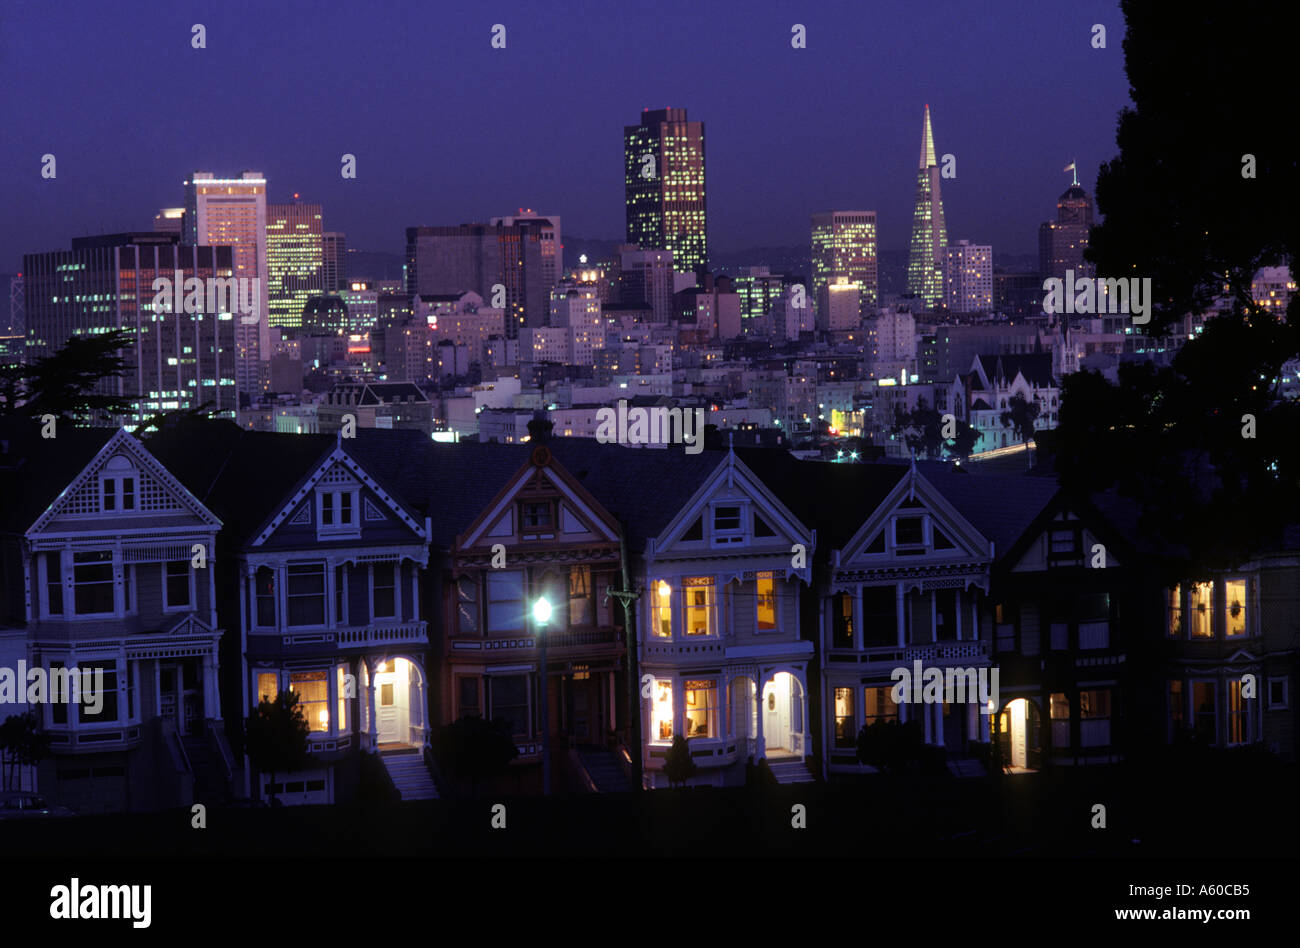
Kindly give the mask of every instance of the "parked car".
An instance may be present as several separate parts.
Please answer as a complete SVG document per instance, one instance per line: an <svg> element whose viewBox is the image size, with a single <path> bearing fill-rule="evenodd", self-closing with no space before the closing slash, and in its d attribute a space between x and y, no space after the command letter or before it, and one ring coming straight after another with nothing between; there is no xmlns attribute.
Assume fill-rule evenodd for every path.
<svg viewBox="0 0 1300 948"><path fill-rule="evenodd" d="M50 805L40 794L30 791L0 791L0 820L13 819L62 817L75 816L74 812L66 807L58 805Z"/></svg>

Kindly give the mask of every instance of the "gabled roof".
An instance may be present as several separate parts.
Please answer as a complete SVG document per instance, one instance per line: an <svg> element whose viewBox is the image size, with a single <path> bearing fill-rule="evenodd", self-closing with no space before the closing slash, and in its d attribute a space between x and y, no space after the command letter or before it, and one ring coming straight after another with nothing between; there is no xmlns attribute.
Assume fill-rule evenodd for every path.
<svg viewBox="0 0 1300 948"><path fill-rule="evenodd" d="M114 430L105 428L79 428L63 423L56 428L56 438L42 439L39 420L11 417L0 422L0 498L0 531L20 534L25 532L82 472L114 435Z"/></svg>
<svg viewBox="0 0 1300 948"><path fill-rule="evenodd" d="M1018 374L1023 375L1027 382L1036 387L1043 388L1055 387L1056 383L1052 375L1051 353L1032 353L1024 354L996 353L976 356L984 377L993 385L997 384L996 380L1003 379L1008 383L1013 382Z"/></svg>

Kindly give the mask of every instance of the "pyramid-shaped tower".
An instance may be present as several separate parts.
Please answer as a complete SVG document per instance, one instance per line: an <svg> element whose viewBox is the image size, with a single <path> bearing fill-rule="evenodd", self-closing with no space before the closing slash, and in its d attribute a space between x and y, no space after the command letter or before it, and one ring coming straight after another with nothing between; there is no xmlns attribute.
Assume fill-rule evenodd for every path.
<svg viewBox="0 0 1300 948"><path fill-rule="evenodd" d="M933 308L943 301L945 290L945 264L947 245L946 226L940 190L940 170L937 164L928 103L924 113L922 142L917 180L917 195L911 239L908 269L908 291L922 299L927 308Z"/></svg>

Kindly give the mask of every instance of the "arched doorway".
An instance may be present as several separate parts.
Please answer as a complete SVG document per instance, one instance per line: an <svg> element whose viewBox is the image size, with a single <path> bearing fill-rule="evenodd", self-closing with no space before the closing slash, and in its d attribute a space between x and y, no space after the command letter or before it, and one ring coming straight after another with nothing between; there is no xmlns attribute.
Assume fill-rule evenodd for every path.
<svg viewBox="0 0 1300 948"><path fill-rule="evenodd" d="M374 684L377 741L380 747L407 746L422 746L425 742L425 720L423 674L417 663L401 656L396 656L375 665Z"/></svg>
<svg viewBox="0 0 1300 948"><path fill-rule="evenodd" d="M759 712L763 717L763 733L766 757L804 756L804 692L798 678L789 672L783 671L775 674L764 686Z"/></svg>
<svg viewBox="0 0 1300 948"><path fill-rule="evenodd" d="M1019 698L1007 703L1000 712L997 723L1003 767L1012 773L1023 773L1037 771L1041 765L1041 750L1040 715L1036 704L1031 699Z"/></svg>

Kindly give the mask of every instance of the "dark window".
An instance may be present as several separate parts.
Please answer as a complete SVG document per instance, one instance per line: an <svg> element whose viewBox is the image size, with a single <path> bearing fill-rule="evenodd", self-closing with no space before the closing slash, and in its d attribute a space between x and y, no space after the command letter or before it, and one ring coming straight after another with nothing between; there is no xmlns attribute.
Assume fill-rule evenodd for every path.
<svg viewBox="0 0 1300 948"><path fill-rule="evenodd" d="M187 607L191 605L190 596L190 576L189 561L185 560L169 561L164 564L166 605L169 608Z"/></svg>
<svg viewBox="0 0 1300 948"><path fill-rule="evenodd" d="M46 595L47 615L62 615L64 611L62 576L61 571L60 554L55 552L45 554L46 572Z"/></svg>
<svg viewBox="0 0 1300 948"><path fill-rule="evenodd" d="M479 630L479 594L477 578L473 576L462 576L457 581L458 611L458 631L462 634L477 634Z"/></svg>
<svg viewBox="0 0 1300 948"><path fill-rule="evenodd" d="M922 518L916 517L908 517L895 520L896 538L896 546L909 546L923 544L923 523Z"/></svg>
<svg viewBox="0 0 1300 948"><path fill-rule="evenodd" d="M552 510L550 502L529 502L523 504L522 519L522 524L525 529L536 529L550 527L552 523Z"/></svg>
<svg viewBox="0 0 1300 948"><path fill-rule="evenodd" d="M114 609L112 552L108 551L74 553L74 608L77 615L113 613Z"/></svg>
<svg viewBox="0 0 1300 948"><path fill-rule="evenodd" d="M590 567L570 567L568 598L569 606L568 621L571 626L588 627L594 625L594 611L592 597L592 577Z"/></svg>
<svg viewBox="0 0 1300 948"><path fill-rule="evenodd" d="M952 640L956 638L957 594L956 590L950 589L938 590L934 593L936 604L936 638L940 640Z"/></svg>
<svg viewBox="0 0 1300 948"><path fill-rule="evenodd" d="M514 735L525 735L527 731L527 681L524 675L492 677L489 681L490 687L491 715L493 719L501 718L507 721L510 733Z"/></svg>
<svg viewBox="0 0 1300 948"><path fill-rule="evenodd" d="M480 715L481 711L479 696L479 678L475 676L465 676L458 679L459 684L458 691L458 717L476 716Z"/></svg>
<svg viewBox="0 0 1300 948"><path fill-rule="evenodd" d="M863 588L863 621L864 642L868 645L888 645L897 643L897 591L895 585L887 586L867 586Z"/></svg>
<svg viewBox="0 0 1300 948"><path fill-rule="evenodd" d="M714 532L733 532L741 530L741 508L737 506L721 506L714 509Z"/></svg>
<svg viewBox="0 0 1300 948"><path fill-rule="evenodd" d="M288 626L308 626L323 625L325 620L325 568L323 564L288 565L286 585L287 621Z"/></svg>
<svg viewBox="0 0 1300 948"><path fill-rule="evenodd" d="M852 611L853 601L851 596L846 593L839 593L834 600L835 605L833 639L832 645L836 648L852 648L854 636Z"/></svg>
<svg viewBox="0 0 1300 948"><path fill-rule="evenodd" d="M395 564L389 563L382 563L373 565L374 603L374 618L390 618L395 616L396 612L395 598L396 582L396 573Z"/></svg>
<svg viewBox="0 0 1300 948"><path fill-rule="evenodd" d="M80 677L81 696L78 706L78 720L82 723L110 723L118 721L118 700L116 663L112 661L83 662L78 666L76 674ZM100 698L96 670L102 670L102 699ZM98 713L92 712L91 705L99 705Z"/></svg>
<svg viewBox="0 0 1300 948"><path fill-rule="evenodd" d="M274 573L270 567L262 566L257 568L255 576L256 616L256 624L260 627L274 627L276 623L276 599Z"/></svg>
<svg viewBox="0 0 1300 948"><path fill-rule="evenodd" d="M116 493L117 483L116 479L109 478L102 481L102 506L104 511L114 511L116 508Z"/></svg>
<svg viewBox="0 0 1300 948"><path fill-rule="evenodd" d="M135 510L135 479L131 477L122 478L122 510Z"/></svg>

